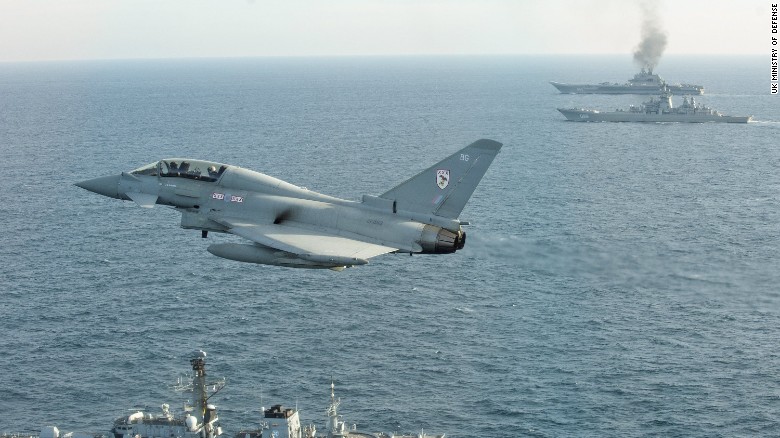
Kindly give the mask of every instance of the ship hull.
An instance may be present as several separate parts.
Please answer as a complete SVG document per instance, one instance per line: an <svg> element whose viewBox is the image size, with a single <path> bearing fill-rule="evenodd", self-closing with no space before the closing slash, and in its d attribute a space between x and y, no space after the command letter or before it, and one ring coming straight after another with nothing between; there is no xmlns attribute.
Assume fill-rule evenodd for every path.
<svg viewBox="0 0 780 438"><path fill-rule="evenodd" d="M711 122L720 123L748 123L752 118L752 116L732 116L701 114L693 114L681 115L669 114L635 113L626 111L610 112L603 112L594 110L572 109L565 109L559 108L558 111L562 113L569 121L586 122L643 122L654 123L667 122L690 123L707 123Z"/></svg>
<svg viewBox="0 0 780 438"><path fill-rule="evenodd" d="M620 84L610 85L580 84L568 84L556 82L549 82L563 94L626 94L657 95L662 91L662 86L618 85ZM704 91L703 87L690 87L678 85L667 85L668 90L676 95L702 95Z"/></svg>

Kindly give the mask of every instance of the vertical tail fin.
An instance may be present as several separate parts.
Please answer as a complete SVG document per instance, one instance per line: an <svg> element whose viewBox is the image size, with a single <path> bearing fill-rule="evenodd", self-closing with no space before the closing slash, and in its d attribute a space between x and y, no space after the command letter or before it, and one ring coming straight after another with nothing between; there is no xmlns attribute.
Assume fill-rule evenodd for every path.
<svg viewBox="0 0 780 438"><path fill-rule="evenodd" d="M480 139L383 194L379 197L395 201L397 210L426 214L431 214L456 220L502 146L499 142L487 139Z"/></svg>

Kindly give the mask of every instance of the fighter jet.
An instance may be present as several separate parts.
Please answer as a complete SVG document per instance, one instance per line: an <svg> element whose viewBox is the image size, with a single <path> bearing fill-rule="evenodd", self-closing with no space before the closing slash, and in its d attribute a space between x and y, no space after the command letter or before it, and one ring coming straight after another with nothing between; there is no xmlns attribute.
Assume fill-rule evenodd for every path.
<svg viewBox="0 0 780 438"><path fill-rule="evenodd" d="M467 238L461 226L469 224L457 218L502 146L499 142L482 138L379 196L363 195L360 202L341 199L318 193L248 169L214 162L180 158L164 159L129 172L82 181L77 186L108 197L131 201L148 209L158 204L170 206L181 212L181 228L200 230L205 239L209 232L230 233L246 239L252 243L214 243L206 249L214 255L237 261L300 268L326 268L337 270L368 263L369 258L388 253L449 254L463 248Z"/></svg>

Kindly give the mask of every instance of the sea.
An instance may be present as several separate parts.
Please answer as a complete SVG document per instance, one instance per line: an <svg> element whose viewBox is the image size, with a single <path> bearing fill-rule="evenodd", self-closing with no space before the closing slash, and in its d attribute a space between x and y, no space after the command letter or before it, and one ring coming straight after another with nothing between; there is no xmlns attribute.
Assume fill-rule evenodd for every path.
<svg viewBox="0 0 780 438"><path fill-rule="evenodd" d="M668 81L701 84L707 89L697 100L730 115L754 115L751 124L579 123L565 121L556 107L623 108L646 100L646 96L561 95L549 82L624 82L639 70L628 55L599 56L434 56L128 60L0 63L0 432L34 431L53 424L63 431L107 433L115 419L145 406L156 413L163 402L178 412L189 395L171 390L178 377L188 372L191 351L206 350L208 378L225 378L228 386L212 398L227 436L261 424L261 408L277 404L299 408L302 422L324 428L332 380L345 421L367 431L446 433L446 437L747 437L780 436L780 96L770 94L769 56L665 56L655 70ZM497 140L504 146L462 213L469 235L464 249L449 255L384 255L344 272L287 268L234 262L207 253L208 244L240 240L234 236L181 229L179 213L168 207L145 209L78 188L73 183L137 168L164 158L183 157L240 165L325 194L351 200L380 194L481 137Z"/></svg>

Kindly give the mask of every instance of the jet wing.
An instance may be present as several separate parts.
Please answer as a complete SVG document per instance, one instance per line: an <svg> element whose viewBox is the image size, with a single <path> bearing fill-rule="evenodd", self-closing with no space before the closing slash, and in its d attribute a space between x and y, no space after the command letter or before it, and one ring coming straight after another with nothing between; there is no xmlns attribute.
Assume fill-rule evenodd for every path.
<svg viewBox="0 0 780 438"><path fill-rule="evenodd" d="M363 260L383 254L395 251L399 248L390 247L362 241L336 234L323 229L305 227L288 224L257 224L239 220L221 219L220 222L229 227L229 232L265 246L292 253L309 260L354 259Z"/></svg>

